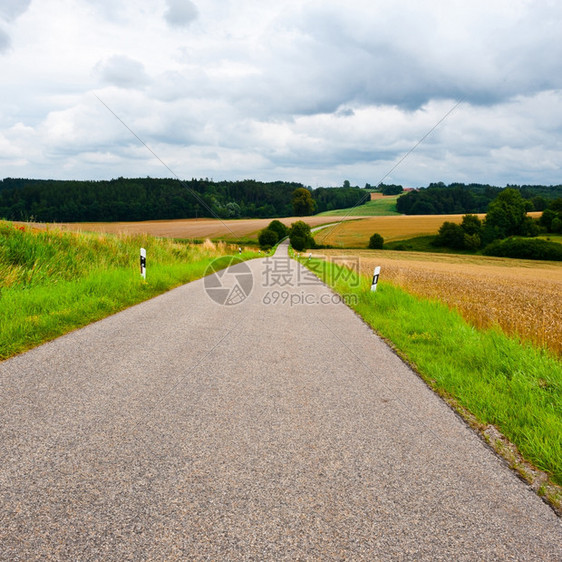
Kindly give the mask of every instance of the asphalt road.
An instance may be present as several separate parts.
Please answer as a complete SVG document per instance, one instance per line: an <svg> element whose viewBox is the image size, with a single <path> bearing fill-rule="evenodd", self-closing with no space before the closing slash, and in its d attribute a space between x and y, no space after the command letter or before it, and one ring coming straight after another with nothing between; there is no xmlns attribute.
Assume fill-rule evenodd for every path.
<svg viewBox="0 0 562 562"><path fill-rule="evenodd" d="M0 364L0 560L562 560L562 527L560 519L484 445L478 437L346 306L336 302L328 288L312 281L301 267L284 257L249 262L254 284L251 295L240 304L224 307L210 300L201 279Z"/></svg>

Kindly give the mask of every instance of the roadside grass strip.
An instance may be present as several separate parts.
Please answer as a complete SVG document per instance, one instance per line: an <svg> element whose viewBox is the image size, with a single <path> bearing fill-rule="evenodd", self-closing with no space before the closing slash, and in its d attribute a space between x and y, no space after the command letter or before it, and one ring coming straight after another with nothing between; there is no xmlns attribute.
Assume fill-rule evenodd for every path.
<svg viewBox="0 0 562 562"><path fill-rule="evenodd" d="M498 328L479 330L467 323L460 314L439 301L414 296L399 288L383 281L379 282L376 293L370 291L371 279L347 269L345 275L340 274L344 268L329 261L312 259L300 260L340 295L357 295L357 304L352 307L374 330L393 345L398 354L413 366L430 387L455 405L460 405L459 414L465 409L474 416L479 426L494 426L515 446L526 461L549 475L551 482L562 485L562 362L550 352L506 335ZM560 507L559 487L549 500Z"/></svg>
<svg viewBox="0 0 562 562"><path fill-rule="evenodd" d="M207 241L202 244L190 245L144 235L130 236L64 232L54 229L46 231L0 221L0 360L5 359L172 289L177 286L204 276L207 266L218 257L233 254L244 260L258 257L257 251L245 251L239 255L238 248L221 243L215 244ZM147 248L147 274L146 281L140 277L140 247Z"/></svg>

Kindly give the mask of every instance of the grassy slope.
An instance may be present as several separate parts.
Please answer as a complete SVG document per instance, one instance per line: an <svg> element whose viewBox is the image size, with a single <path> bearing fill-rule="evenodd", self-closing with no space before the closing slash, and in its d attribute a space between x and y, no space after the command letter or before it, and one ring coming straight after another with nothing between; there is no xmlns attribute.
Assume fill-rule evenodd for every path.
<svg viewBox="0 0 562 562"><path fill-rule="evenodd" d="M315 216L382 216L399 215L396 209L396 201L399 196L389 196L379 199L371 200L364 204L351 209L342 209L323 212Z"/></svg>
<svg viewBox="0 0 562 562"><path fill-rule="evenodd" d="M229 249L226 245L188 245L146 236L122 236L91 234L77 234L53 230L46 231L0 222L0 359L4 359L173 288L181 284L203 276L207 266L216 257L227 254ZM147 248L147 282L140 278L138 260L140 246ZM258 256L256 252L244 252L241 257L247 259Z"/></svg>
<svg viewBox="0 0 562 562"><path fill-rule="evenodd" d="M329 271L335 265L319 260L302 263L314 269L341 294L358 294L358 304L353 307L376 331L394 344L399 353L412 363L429 385L443 395L452 397L455 401L474 415L480 424L496 426L520 451L534 465L550 474L554 482L562 485L562 363L549 353L519 342L496 330L481 331L472 327L458 314L439 302L415 297L394 286L380 282L376 293L370 292L370 279L363 277L349 281ZM330 283L331 278L339 281Z"/></svg>

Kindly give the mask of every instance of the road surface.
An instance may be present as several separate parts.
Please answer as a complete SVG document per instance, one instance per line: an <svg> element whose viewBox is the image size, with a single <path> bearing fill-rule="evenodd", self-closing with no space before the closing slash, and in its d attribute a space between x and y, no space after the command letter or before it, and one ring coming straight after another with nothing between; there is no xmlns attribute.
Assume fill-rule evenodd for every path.
<svg viewBox="0 0 562 562"><path fill-rule="evenodd" d="M282 245L275 259L248 261L253 277L253 291L242 303L231 306L218 305L206 293L201 279L0 364L0 560L562 560L562 524L553 512L349 309L287 257Z"/></svg>

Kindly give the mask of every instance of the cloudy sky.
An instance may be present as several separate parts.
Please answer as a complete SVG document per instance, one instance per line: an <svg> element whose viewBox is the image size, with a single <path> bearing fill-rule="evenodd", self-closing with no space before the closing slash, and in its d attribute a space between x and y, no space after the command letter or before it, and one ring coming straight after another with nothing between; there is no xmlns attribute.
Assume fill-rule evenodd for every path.
<svg viewBox="0 0 562 562"><path fill-rule="evenodd" d="M104 105L108 107L181 178L292 180L311 185L341 185L345 178L358 185L382 181L416 187L434 181L562 184L562 3L555 0L238 0L0 0L0 176L70 179L108 179L114 177L171 177L170 173ZM434 129L407 158L399 162L430 130Z"/></svg>

